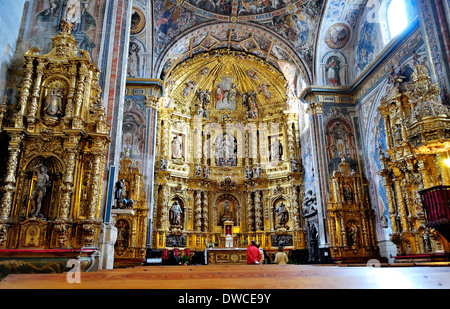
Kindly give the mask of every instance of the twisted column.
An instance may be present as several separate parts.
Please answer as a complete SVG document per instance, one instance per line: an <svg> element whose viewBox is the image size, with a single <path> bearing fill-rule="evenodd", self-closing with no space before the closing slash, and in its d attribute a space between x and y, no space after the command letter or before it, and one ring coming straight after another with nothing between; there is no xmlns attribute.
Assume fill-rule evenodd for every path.
<svg viewBox="0 0 450 309"><path fill-rule="evenodd" d="M0 206L0 221L6 221L10 215L12 206L14 192L16 191L16 171L18 166L18 162L20 153L20 145L24 136L23 134L11 134L11 140L8 148L9 154L7 165L6 175L5 180L5 185L2 187L3 195Z"/></svg>
<svg viewBox="0 0 450 309"><path fill-rule="evenodd" d="M159 207L160 211L159 224L159 229L163 229L165 227L165 223L167 219L167 209L169 190L168 185L163 184L160 190Z"/></svg>
<svg viewBox="0 0 450 309"><path fill-rule="evenodd" d="M200 232L201 230L201 220L202 216L201 201L201 190L196 190L195 193L195 224L194 228L196 232Z"/></svg>
<svg viewBox="0 0 450 309"><path fill-rule="evenodd" d="M209 223L208 202L208 192L204 191L206 192L203 192L203 232L207 232L209 227Z"/></svg>
<svg viewBox="0 0 450 309"><path fill-rule="evenodd" d="M260 194L262 192L258 191L255 191L255 197L254 201L255 205L255 225L256 231L261 231L262 229L262 212Z"/></svg>
<svg viewBox="0 0 450 309"><path fill-rule="evenodd" d="M254 224L253 217L253 213L252 208L253 204L252 199L252 195L251 197L252 192L248 190L247 195L247 220L248 232L253 232L253 222Z"/></svg>
<svg viewBox="0 0 450 309"><path fill-rule="evenodd" d="M70 208L70 204L71 196L73 192L73 187L74 177L73 177L75 166L76 151L75 147L70 149L66 149L65 153L65 157L66 167L64 175L62 181L61 191L62 191L60 202L59 212L59 216L58 220L63 220L63 221L67 220Z"/></svg>

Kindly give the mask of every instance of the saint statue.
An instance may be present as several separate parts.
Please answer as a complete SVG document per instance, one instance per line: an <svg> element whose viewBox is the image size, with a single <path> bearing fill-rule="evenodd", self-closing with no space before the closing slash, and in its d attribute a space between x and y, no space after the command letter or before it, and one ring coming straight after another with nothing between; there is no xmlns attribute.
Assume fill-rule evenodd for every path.
<svg viewBox="0 0 450 309"><path fill-rule="evenodd" d="M270 146L271 161L273 162L277 162L281 159L283 152L282 146L278 138L276 136Z"/></svg>
<svg viewBox="0 0 450 309"><path fill-rule="evenodd" d="M124 203L125 189L125 180L123 179L121 179L117 181L115 185L115 191L114 195L116 202L117 202L116 207L122 208Z"/></svg>
<svg viewBox="0 0 450 309"><path fill-rule="evenodd" d="M227 134L222 135L224 136L219 136L216 141L215 152L216 165L219 166L227 165L228 166L235 166L237 162L235 155L236 142L234 137Z"/></svg>
<svg viewBox="0 0 450 309"><path fill-rule="evenodd" d="M172 143L172 157L176 159L181 159L183 158L182 147L182 142L181 138L177 135L175 135L173 140Z"/></svg>
<svg viewBox="0 0 450 309"><path fill-rule="evenodd" d="M260 178L261 174L261 168L259 162L253 169L253 174L254 178Z"/></svg>
<svg viewBox="0 0 450 309"><path fill-rule="evenodd" d="M50 91L46 98L44 108L43 110L46 115L49 115L55 117L60 116L62 113L63 90L63 87L59 87L59 83L56 83L54 88Z"/></svg>
<svg viewBox="0 0 450 309"><path fill-rule="evenodd" d="M169 220L172 226L173 225L181 225L181 215L183 212L179 203L176 199L175 201L172 205L170 211L170 215Z"/></svg>
<svg viewBox="0 0 450 309"><path fill-rule="evenodd" d="M210 167L206 166L204 168L204 178L207 179L210 177L210 173L211 173L209 168Z"/></svg>
<svg viewBox="0 0 450 309"><path fill-rule="evenodd" d="M39 215L43 216L39 213L42 205L42 201L45 196L47 191L47 187L50 186L50 182L49 177L47 173L47 166L40 165L33 168L33 169L37 174L37 178L32 192L30 198L30 204L33 211L32 216L35 217Z"/></svg>
<svg viewBox="0 0 450 309"><path fill-rule="evenodd" d="M277 208L276 211L278 215L278 224L282 226L285 225L288 221L288 212L283 202L280 202L280 203Z"/></svg>

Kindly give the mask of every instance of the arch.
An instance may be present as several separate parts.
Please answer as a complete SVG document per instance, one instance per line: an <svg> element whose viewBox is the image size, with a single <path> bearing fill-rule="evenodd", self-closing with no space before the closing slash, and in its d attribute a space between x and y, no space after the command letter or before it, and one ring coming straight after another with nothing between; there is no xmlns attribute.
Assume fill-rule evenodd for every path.
<svg viewBox="0 0 450 309"><path fill-rule="evenodd" d="M43 154L38 154L28 159L23 166L23 178L20 182L22 183L21 190L28 193L22 195L23 199L21 205L25 208L19 209L19 215L26 217L31 216L45 218L51 220L55 219L58 215L59 207L59 196L63 170L65 166L60 158L52 154L47 155ZM41 173L43 176L43 182L39 181ZM45 169L40 171L42 165Z"/></svg>
<svg viewBox="0 0 450 309"><path fill-rule="evenodd" d="M348 85L348 64L346 56L342 52L333 50L325 53L321 60L321 70L322 82L324 85L339 86Z"/></svg>
<svg viewBox="0 0 450 309"><path fill-rule="evenodd" d="M249 34L252 39L259 38L263 38L271 42L271 47L269 51L263 52L261 48L248 49L244 46L242 50L249 54L253 54L267 61L272 61L273 65L278 66L278 61L288 61L292 63L296 66L298 75L309 84L311 84L312 78L311 72L304 59L300 56L292 45L279 35L272 31L262 26L257 25L253 23L236 23L228 22L220 23L214 22L200 25L182 33L175 37L170 43L165 46L155 63L155 68L154 73L156 78L169 75L172 70L176 65L198 53L214 49L228 47L233 43L241 43L228 40L224 41L216 41L213 45L206 47L198 46L194 46L190 43L199 40L202 44L212 31L240 31ZM167 71L163 75L163 70Z"/></svg>
<svg viewBox="0 0 450 309"><path fill-rule="evenodd" d="M132 35L130 39L128 51L127 77L136 78L143 77L145 69L145 62L147 51L145 44L138 38Z"/></svg>

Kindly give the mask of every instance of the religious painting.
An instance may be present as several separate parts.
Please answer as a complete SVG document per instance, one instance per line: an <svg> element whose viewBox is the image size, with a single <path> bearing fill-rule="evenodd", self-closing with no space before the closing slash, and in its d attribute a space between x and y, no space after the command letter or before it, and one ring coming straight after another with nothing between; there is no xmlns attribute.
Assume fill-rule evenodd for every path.
<svg viewBox="0 0 450 309"><path fill-rule="evenodd" d="M347 61L345 57L342 53L338 52L328 52L323 58L322 68L323 80L324 84L331 86L341 86L347 84L347 69L348 71Z"/></svg>
<svg viewBox="0 0 450 309"><path fill-rule="evenodd" d="M365 22L363 26L359 36L359 40L357 46L357 50L355 62L356 66L357 74L363 71L367 66L374 58L375 48L375 42L377 35L374 23Z"/></svg>
<svg viewBox="0 0 450 309"><path fill-rule="evenodd" d="M387 148L386 139L386 134L384 126L384 121L382 117L378 116L380 118L375 128L374 140L373 144L372 155L373 160L368 161L369 165L369 169L374 167L376 168L373 172L374 180L377 192L377 204L379 208L379 211L386 220L382 219L382 223L385 222L385 229L389 226L390 222L386 219L389 218L389 214L386 188L380 176L375 176L376 172L380 171L382 169L381 162L381 157L385 152ZM375 165L372 167L370 165L371 165Z"/></svg>
<svg viewBox="0 0 450 309"><path fill-rule="evenodd" d="M203 20L202 18L193 14L182 7L181 2L179 5L176 1L169 0L165 1L159 1L154 3L154 18L155 22L154 24L155 30L154 43L155 47L154 60L155 62L163 49L170 41L175 36L182 32L183 30L191 27Z"/></svg>
<svg viewBox="0 0 450 309"><path fill-rule="evenodd" d="M291 15L283 16L275 16L273 19L273 23L277 30L280 34L291 42L297 48L302 46L308 41L309 35L309 28L308 23L303 16L300 10Z"/></svg>
<svg viewBox="0 0 450 309"><path fill-rule="evenodd" d="M119 256L123 254L126 249L129 245L129 240L131 232L131 225L129 221L125 219L119 219L115 224L115 225L117 229L117 239L115 245L114 244L115 250L115 254L119 255Z"/></svg>
<svg viewBox="0 0 450 309"><path fill-rule="evenodd" d="M238 11L238 15L248 15L261 14L271 12L285 7L288 2L283 0L240 0Z"/></svg>
<svg viewBox="0 0 450 309"><path fill-rule="evenodd" d="M332 49L342 49L348 44L350 40L350 36L351 32L350 28L347 24L343 23L337 23L333 25L332 25L327 32L327 35L325 41L328 46Z"/></svg>
<svg viewBox="0 0 450 309"><path fill-rule="evenodd" d="M130 99L125 100L124 112L124 116L122 126L122 151L129 151L130 157L139 158L143 158L146 151L146 134L147 128L146 124L145 107L144 103L138 100Z"/></svg>
<svg viewBox="0 0 450 309"><path fill-rule="evenodd" d="M91 54L96 45L93 40L94 38L94 32L97 26L97 21L95 15L92 11L96 4L96 0L69 0L65 1L55 0L48 0L48 7L36 14L36 21L40 28L38 33L31 39L31 45L39 47L42 53L47 53L52 46L46 43L51 39L46 36L53 36L59 29L60 23L63 18L74 24L74 26L71 32L78 44L79 48L87 51Z"/></svg>
<svg viewBox="0 0 450 309"><path fill-rule="evenodd" d="M216 85L215 96L215 110L236 110L237 86L233 82L233 77L226 76L222 78L220 83Z"/></svg>
<svg viewBox="0 0 450 309"><path fill-rule="evenodd" d="M230 15L231 12L232 2L231 0L221 0L217 1L211 0L189 0L189 3L200 9L213 13L219 14L222 15Z"/></svg>
<svg viewBox="0 0 450 309"><path fill-rule="evenodd" d="M47 29L56 25L60 22L62 16L62 12L63 2L58 0L48 0L48 8L47 8L40 12L36 15L36 19L38 23L42 28Z"/></svg>
<svg viewBox="0 0 450 309"><path fill-rule="evenodd" d="M327 150L329 162L329 171L331 176L334 171L338 169L338 167L342 160L344 160L350 164L351 169L356 169L356 148L354 145L354 138L353 131L347 121L341 118L337 118L332 120L327 124L326 129Z"/></svg>
<svg viewBox="0 0 450 309"><path fill-rule="evenodd" d="M360 229L357 222L354 220L348 220L345 227L347 239L347 245L351 247L355 247L359 246L360 240Z"/></svg>
<svg viewBox="0 0 450 309"><path fill-rule="evenodd" d="M315 193L314 179L314 175L313 156L311 140L311 135L309 130L306 130L300 137L302 148L302 152L301 150L302 157L304 176L303 180L304 184L305 192L309 190Z"/></svg>

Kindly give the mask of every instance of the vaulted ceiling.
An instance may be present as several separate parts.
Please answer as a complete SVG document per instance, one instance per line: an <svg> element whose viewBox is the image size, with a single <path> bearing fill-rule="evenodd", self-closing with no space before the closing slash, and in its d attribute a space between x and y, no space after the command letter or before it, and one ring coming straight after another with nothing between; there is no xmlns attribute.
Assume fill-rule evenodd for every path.
<svg viewBox="0 0 450 309"><path fill-rule="evenodd" d="M168 0L154 2L153 7L154 33L153 39L154 49L153 59L155 76L164 78L179 63L197 54L217 49L228 49L250 53L265 60L281 71L293 83L316 84L318 61L326 52L345 49L351 39L355 25L365 7L371 5L372 0L221 0Z"/></svg>

